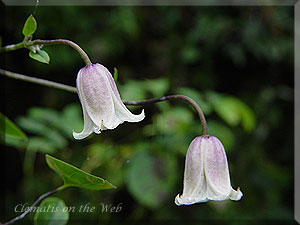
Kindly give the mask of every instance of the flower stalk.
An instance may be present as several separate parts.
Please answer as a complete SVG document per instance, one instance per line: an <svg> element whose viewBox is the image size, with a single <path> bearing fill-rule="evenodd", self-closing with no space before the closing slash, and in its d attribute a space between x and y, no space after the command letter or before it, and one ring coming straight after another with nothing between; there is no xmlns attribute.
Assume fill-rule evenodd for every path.
<svg viewBox="0 0 300 225"><path fill-rule="evenodd" d="M124 104L129 105L142 105L156 103L162 101L178 99L184 100L185 101L192 105L198 114L199 117L202 125L202 136L207 136L208 134L208 130L206 120L203 112L198 104L192 99L186 96L182 95L168 95L170 96L165 96L158 98L154 98L146 100L138 101L124 101Z"/></svg>
<svg viewBox="0 0 300 225"><path fill-rule="evenodd" d="M202 110L201 109L195 101L188 97L183 95L168 95L170 96L165 96L158 98L154 98L145 100L137 101L124 101L122 102L126 105L137 105L135 106L142 105L156 103L162 101L178 99L184 100L193 106L197 112L201 122L202 126L202 135L204 136L208 135L208 132L206 120ZM77 92L76 88L68 85L66 85L59 83L50 81L21 74L16 73L9 71L1 69L0 70L0 75L8 77L14 79L16 79L41 85L58 89L63 90L74 93L78 93Z"/></svg>
<svg viewBox="0 0 300 225"><path fill-rule="evenodd" d="M3 52L7 52L16 50L24 48L30 49L32 46L41 45L55 45L62 44L67 45L71 47L78 52L81 57L87 66L92 64L91 61L88 56L78 44L69 40L64 39L44 40L37 39L37 40L32 41L26 37L23 41L17 44L14 44L10 45L0 48L0 53Z"/></svg>

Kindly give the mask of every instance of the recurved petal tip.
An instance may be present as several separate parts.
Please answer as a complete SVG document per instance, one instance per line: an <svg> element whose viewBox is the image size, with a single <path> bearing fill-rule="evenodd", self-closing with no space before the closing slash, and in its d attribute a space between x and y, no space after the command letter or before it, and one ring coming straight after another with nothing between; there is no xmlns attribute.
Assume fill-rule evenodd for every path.
<svg viewBox="0 0 300 225"><path fill-rule="evenodd" d="M87 137L94 132L92 131L94 130L92 130L88 132L84 132L78 133L73 130L73 132L72 133L74 138L78 140L81 140Z"/></svg>
<svg viewBox="0 0 300 225"><path fill-rule="evenodd" d="M237 189L237 191L236 191L232 188L231 187L231 191L229 196L230 200L238 201L239 200L242 198L243 194L240 190L239 186Z"/></svg>
<svg viewBox="0 0 300 225"><path fill-rule="evenodd" d="M177 206L186 205L194 205L192 204L207 202L209 199L203 196L195 198L193 197L183 197L183 196L178 194L175 199L175 203Z"/></svg>
<svg viewBox="0 0 300 225"><path fill-rule="evenodd" d="M182 205L180 202L180 195L178 194L175 198L175 204L178 206Z"/></svg>

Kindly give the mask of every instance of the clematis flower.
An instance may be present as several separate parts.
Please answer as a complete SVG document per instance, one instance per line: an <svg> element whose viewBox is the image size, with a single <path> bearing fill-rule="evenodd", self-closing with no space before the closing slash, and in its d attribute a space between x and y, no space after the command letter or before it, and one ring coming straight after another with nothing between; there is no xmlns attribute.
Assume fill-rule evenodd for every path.
<svg viewBox="0 0 300 225"><path fill-rule="evenodd" d="M122 101L111 73L102 65L97 63L97 64L88 65L80 70L77 76L77 90L82 107L83 113L84 125L83 130L79 133L73 132L74 139L84 139L92 133L94 132L98 135L103 130L116 128L117 126L125 121L132 122L138 122L144 119L144 110L138 115L132 114L126 107Z"/></svg>
<svg viewBox="0 0 300 225"><path fill-rule="evenodd" d="M197 203L205 202L209 200L219 201L226 200L240 200L243 195L239 188L235 191L231 186L227 159L224 147L223 146L219 139L213 136L201 136L195 138L190 145L187 152L185 165L184 182L183 194L180 197L179 193L174 200L177 205L189 205Z"/></svg>

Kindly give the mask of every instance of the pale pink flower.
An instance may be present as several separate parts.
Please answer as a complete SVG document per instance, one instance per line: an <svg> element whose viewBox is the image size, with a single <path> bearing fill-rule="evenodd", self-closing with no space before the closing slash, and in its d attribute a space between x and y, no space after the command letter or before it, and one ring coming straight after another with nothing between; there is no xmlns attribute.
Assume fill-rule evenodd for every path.
<svg viewBox="0 0 300 225"><path fill-rule="evenodd" d="M73 135L75 139L84 139L92 133L94 132L98 135L103 130L116 128L117 126L125 121L132 122L138 122L144 119L144 110L138 115L132 114L126 107L122 101L111 73L102 65L97 63L98 64L87 65L79 71L77 78L77 90L82 107L83 112L84 124L83 130L79 133L73 131Z"/></svg>
<svg viewBox="0 0 300 225"><path fill-rule="evenodd" d="M205 202L209 200L219 201L226 200L240 200L243 195L239 188L235 191L231 186L230 178L227 159L224 147L223 146L219 139L213 136L201 136L195 138L190 145L187 152L185 166L184 180L183 195L178 194L175 199L175 203L178 205L188 205L196 203Z"/></svg>

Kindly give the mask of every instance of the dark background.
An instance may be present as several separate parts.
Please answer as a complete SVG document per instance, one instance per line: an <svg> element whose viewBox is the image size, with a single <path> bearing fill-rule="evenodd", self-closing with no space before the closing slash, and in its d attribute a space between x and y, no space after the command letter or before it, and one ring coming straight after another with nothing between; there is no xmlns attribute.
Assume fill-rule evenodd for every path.
<svg viewBox="0 0 300 225"><path fill-rule="evenodd" d="M145 106L146 119L138 124L124 123L114 130L106 131L99 135L94 135L83 141L76 141L71 136L72 130L80 131L82 127L81 108L76 94L15 80L1 78L1 83L5 85L4 96L1 101L5 106L4 113L30 137L28 144L8 142L6 148L2 147L4 169L0 184L6 188L1 194L2 206L0 220L5 221L19 214L13 211L16 204L31 203L42 194L61 185L61 181L46 165L44 157L48 153L95 175L105 178L117 186L117 190L93 191L71 188L57 194L69 207L89 203L97 206L97 213L70 213L70 224L81 224L87 219L91 224L176 223L182 223L186 220L200 224L245 224L260 220L264 224L288 224L293 222L294 181L294 145L293 97L294 67L294 10L292 6L240 7L96 7L38 7L35 16L39 27L33 38L44 39L66 38L74 41L85 50L93 62L103 63L112 73L115 66L119 71L118 86L123 100L139 100L170 94L184 94L196 100L202 108L207 118L210 134L219 137L226 149L233 188L241 187L244 197L238 202L213 202L177 207L174 202L175 195L182 192L185 152L194 137L201 135L201 125L194 110L183 102L167 102ZM52 59L49 66L30 59L26 49L1 54L3 64L2 68L15 72L75 86L77 72L85 65L78 54L68 46L47 46L42 49L47 51ZM2 32L2 46L17 43L23 39L21 30L26 19L33 11L35 7L1 7ZM101 212L100 203L116 205L122 203L122 211L118 213ZM135 113L139 113L142 107L129 107ZM33 215L26 216L25 223L31 223Z"/></svg>

